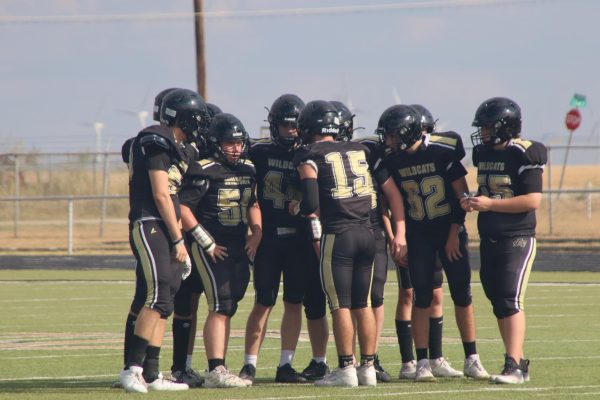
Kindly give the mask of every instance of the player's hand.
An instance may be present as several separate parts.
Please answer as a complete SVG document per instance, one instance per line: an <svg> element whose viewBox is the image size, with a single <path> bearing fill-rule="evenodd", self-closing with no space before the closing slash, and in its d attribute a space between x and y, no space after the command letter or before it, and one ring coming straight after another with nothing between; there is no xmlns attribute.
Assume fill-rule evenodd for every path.
<svg viewBox="0 0 600 400"><path fill-rule="evenodd" d="M187 279L190 275L192 270L192 265L190 257L188 255L183 263L178 263L181 269L182 280L183 280Z"/></svg>
<svg viewBox="0 0 600 400"><path fill-rule="evenodd" d="M320 240L316 240L314 241L313 242L313 248L315 252L318 259L320 260L321 252L321 244Z"/></svg>
<svg viewBox="0 0 600 400"><path fill-rule="evenodd" d="M473 211L473 207L470 204L470 197L462 197L460 200L460 205L463 210L467 212L471 212Z"/></svg>
<svg viewBox="0 0 600 400"><path fill-rule="evenodd" d="M460 250L460 243L459 239L458 234L451 232L449 235L445 245L445 253L447 257L450 261L456 261L462 258L462 254Z"/></svg>
<svg viewBox="0 0 600 400"><path fill-rule="evenodd" d="M405 238L400 235L396 235L390 243L390 252L392 256L393 261L397 264L405 263L407 255L407 246Z"/></svg>
<svg viewBox="0 0 600 400"><path fill-rule="evenodd" d="M247 236L246 241L245 250L248 257L253 263L255 261L254 260L258 246L259 246L261 239L260 235L254 234Z"/></svg>
<svg viewBox="0 0 600 400"><path fill-rule="evenodd" d="M219 260L221 261L228 257L227 248L223 246L217 245L215 245L214 249L211 251L206 251L207 253L211 258L214 263L216 263L218 259Z"/></svg>
<svg viewBox="0 0 600 400"><path fill-rule="evenodd" d="M469 205L472 210L483 212L489 211L491 207L492 201L493 200L488 197L484 196L479 196L475 197L471 197L469 200Z"/></svg>
<svg viewBox="0 0 600 400"><path fill-rule="evenodd" d="M294 216L298 215L299 211L299 203L301 203L297 200L291 200L289 203L288 210L289 214L293 216Z"/></svg>
<svg viewBox="0 0 600 400"><path fill-rule="evenodd" d="M180 263L184 263L187 257L189 260L189 256L187 250L183 241L178 242L173 248L172 253L172 258L178 262Z"/></svg>

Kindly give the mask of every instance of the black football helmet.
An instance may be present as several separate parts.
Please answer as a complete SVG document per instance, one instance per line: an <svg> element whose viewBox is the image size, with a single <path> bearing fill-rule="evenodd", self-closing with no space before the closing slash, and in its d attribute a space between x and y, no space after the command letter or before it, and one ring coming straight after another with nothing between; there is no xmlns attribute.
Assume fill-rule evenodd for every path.
<svg viewBox="0 0 600 400"><path fill-rule="evenodd" d="M160 122L160 111L162 103L163 100L166 95L174 90L178 90L180 88L167 88L169 89L165 89L158 93L155 97L153 109L153 120L157 122Z"/></svg>
<svg viewBox="0 0 600 400"><path fill-rule="evenodd" d="M162 102L160 114L160 122L168 126L175 126L180 128L186 135L189 141L198 141L202 142L202 138L206 133L211 119L204 99L197 93L191 90L185 89L175 89L165 95Z"/></svg>
<svg viewBox="0 0 600 400"><path fill-rule="evenodd" d="M206 103L207 108L211 118L213 118L215 115L220 114L223 112L218 106L212 103Z"/></svg>
<svg viewBox="0 0 600 400"><path fill-rule="evenodd" d="M429 133L433 133L435 129L436 119L435 121L433 117L429 110L425 107L419 104L413 104L409 106L414 109L420 114L421 118L422 129Z"/></svg>
<svg viewBox="0 0 600 400"><path fill-rule="evenodd" d="M220 161L229 164L236 164L246 157L249 145L249 136L242 123L238 118L231 114L226 113L222 113L217 115L212 119L207 136L207 141L210 153ZM228 160L227 156L238 156L233 154L225 152L222 146L222 142L230 140L238 140L242 141L242 150L238 157L233 162Z"/></svg>
<svg viewBox="0 0 600 400"><path fill-rule="evenodd" d="M338 141L348 141L352 140L353 136L354 128L353 119L355 116L348 108L346 105L339 101L329 101L337 110L340 121L340 132L337 138Z"/></svg>
<svg viewBox="0 0 600 400"><path fill-rule="evenodd" d="M268 118L270 134L272 141L283 148L288 150L292 149L298 145L300 141L300 137L280 137L278 129L279 124L297 128L300 111L304 108L305 104L297 95L291 94L283 94L274 101L270 109L269 108Z"/></svg>
<svg viewBox="0 0 600 400"><path fill-rule="evenodd" d="M416 142L422 138L422 131L421 116L419 112L410 106L406 105L394 105L385 110L380 117L376 132L380 138L380 141L384 142L386 136L396 135L399 140L399 148L391 150L404 150L413 146Z"/></svg>
<svg viewBox="0 0 600 400"><path fill-rule="evenodd" d="M307 103L301 112L298 118L298 130L303 143L308 144L311 140L313 135L317 134L323 136L331 136L336 140L341 131L339 114L336 107L328 101L317 100Z"/></svg>
<svg viewBox="0 0 600 400"><path fill-rule="evenodd" d="M492 146L520 136L522 122L521 119L521 110L517 103L507 98L501 97L494 97L483 102L477 109L472 126L479 128L470 136L474 146L482 143L488 146ZM481 128L491 128L491 132L489 140L484 141L481 134Z"/></svg>

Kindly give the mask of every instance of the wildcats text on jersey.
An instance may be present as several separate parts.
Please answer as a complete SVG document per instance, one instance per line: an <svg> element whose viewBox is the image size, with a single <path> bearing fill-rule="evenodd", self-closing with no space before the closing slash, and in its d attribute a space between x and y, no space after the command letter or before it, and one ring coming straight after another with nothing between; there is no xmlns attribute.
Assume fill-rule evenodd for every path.
<svg viewBox="0 0 600 400"><path fill-rule="evenodd" d="M479 162L478 167L480 171L505 171L505 163L503 162L489 162L481 161L483 162Z"/></svg>
<svg viewBox="0 0 600 400"><path fill-rule="evenodd" d="M404 178L407 177L426 174L436 172L435 163L424 163L426 164L421 164L404 168L400 168L399 171L400 176Z"/></svg>
<svg viewBox="0 0 600 400"><path fill-rule="evenodd" d="M267 161L269 167L283 169L291 170L295 170L296 169L293 164L292 160L284 160L272 158L268 158Z"/></svg>

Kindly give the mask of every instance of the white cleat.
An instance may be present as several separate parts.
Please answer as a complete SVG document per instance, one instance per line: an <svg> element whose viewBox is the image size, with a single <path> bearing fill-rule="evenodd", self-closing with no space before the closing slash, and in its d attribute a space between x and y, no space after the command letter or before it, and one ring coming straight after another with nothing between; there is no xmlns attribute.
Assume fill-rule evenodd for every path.
<svg viewBox="0 0 600 400"><path fill-rule="evenodd" d="M160 376L155 380L153 382L147 383L147 387L148 391L184 391L189 389L188 385L184 383L178 383L164 378L164 377Z"/></svg>
<svg viewBox="0 0 600 400"><path fill-rule="evenodd" d="M231 373L226 367L221 365L206 374L203 386L207 388L235 388L248 387L247 382L236 375Z"/></svg>
<svg viewBox="0 0 600 400"><path fill-rule="evenodd" d="M126 392L143 393L148 393L147 385L142 375L143 368L138 366L132 366L127 369L121 371L119 375L119 380Z"/></svg>
<svg viewBox="0 0 600 400"><path fill-rule="evenodd" d="M419 360L416 365L415 382L435 382L436 379L432 372L429 360L425 359L423 360Z"/></svg>
<svg viewBox="0 0 600 400"><path fill-rule="evenodd" d="M356 368L352 365L342 368L338 368L326 375L323 379L315 381L315 386L349 387L354 387L358 386L358 381L357 372Z"/></svg>
<svg viewBox="0 0 600 400"><path fill-rule="evenodd" d="M399 375L399 379L403 380L414 380L416 377L417 367L416 369L416 364L415 360L411 360L402 364Z"/></svg>
<svg viewBox="0 0 600 400"><path fill-rule="evenodd" d="M377 386L377 378L376 371L374 365L370 364L364 364L356 367L356 373L359 386Z"/></svg>
<svg viewBox="0 0 600 400"><path fill-rule="evenodd" d="M490 376L483 366L477 354L469 356L465 359L463 372L465 376L478 380L486 380L490 378Z"/></svg>
<svg viewBox="0 0 600 400"><path fill-rule="evenodd" d="M489 378L491 383L504 384L522 384L525 382L529 381L529 377L528 370L529 360L522 360L520 364L517 364L515 360L511 357L505 355L505 364L502 371L500 375L493 375Z"/></svg>
<svg viewBox="0 0 600 400"><path fill-rule="evenodd" d="M450 378L458 378L464 376L463 372L460 371L453 368L450 364L444 357L441 357L436 359L430 360L431 370L435 377Z"/></svg>

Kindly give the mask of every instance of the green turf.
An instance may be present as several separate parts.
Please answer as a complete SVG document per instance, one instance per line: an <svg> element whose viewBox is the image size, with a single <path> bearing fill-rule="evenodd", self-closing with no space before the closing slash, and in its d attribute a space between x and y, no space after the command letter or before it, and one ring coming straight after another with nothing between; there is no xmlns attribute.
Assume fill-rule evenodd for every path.
<svg viewBox="0 0 600 400"><path fill-rule="evenodd" d="M122 364L122 334L125 317L133 291L133 272L116 270L70 271L15 271L1 270L0 276L0 399L109 399L132 398L122 391L110 388ZM464 379L422 384L397 381L372 388L338 389L318 389L309 385L295 386L274 384L275 367L279 357L279 342L276 336L281 320L280 301L271 315L269 333L259 357L257 384L253 388L234 390L195 389L182 393L149 393L147 398L208 399L252 399L365 398L415 396L419 398L467 399L600 398L600 339L597 333L600 329L600 273L551 273L533 272L527 294L528 328L526 354L531 360L531 383L516 387L496 386ZM502 348L495 320L479 283L473 286L478 336L478 350L485 366L491 372L498 372L502 362ZM386 288L387 315L379 351L383 366L395 377L399 371L400 361L395 335L393 315L397 294L394 274L390 274L390 280ZM241 366L243 357L243 331L248 313L253 303L253 293L250 289L232 323L233 332L227 363L236 373ZM454 322L450 297L445 295L444 354L458 367L462 366L462 345ZM295 367L299 369L309 363L310 347L303 334L295 359ZM166 336L161 357L163 371L168 371L171 357L170 330ZM203 370L206 366L201 337L198 336L194 364L195 369ZM335 359L335 350L331 341L328 352L331 364ZM200 320L206 316L206 305L202 299L199 315ZM553 284L557 282L596 283L592 285L578 284Z"/></svg>

